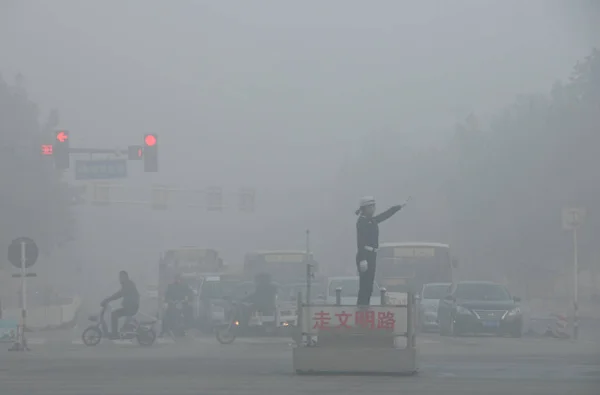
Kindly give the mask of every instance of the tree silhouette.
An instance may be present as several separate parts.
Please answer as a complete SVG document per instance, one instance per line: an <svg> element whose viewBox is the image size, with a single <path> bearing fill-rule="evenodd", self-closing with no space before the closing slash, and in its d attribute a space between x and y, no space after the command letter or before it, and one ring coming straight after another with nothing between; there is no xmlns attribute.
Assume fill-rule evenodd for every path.
<svg viewBox="0 0 600 395"><path fill-rule="evenodd" d="M28 97L24 87L24 79L20 74L12 86L0 77L0 183L2 190L0 194L0 216L2 223L0 227L0 245L7 246L13 238L20 236L28 236L36 240L42 253L48 253L59 244L72 237L74 223L69 208L69 198L67 185L61 181L61 174L55 170L51 158L40 156L40 147L48 130L42 130L38 121L39 109ZM45 129L52 128L58 120L58 113L53 111L45 125Z"/></svg>
<svg viewBox="0 0 600 395"><path fill-rule="evenodd" d="M597 267L600 255L600 246L592 237L600 233L600 216L593 207L600 199L600 75L600 51L594 49L591 54L576 65L568 82L554 84L549 94L520 95L487 125L472 113L456 126L453 138L437 149L406 152L402 136L387 138L386 147L399 147L397 153L375 152L370 148L348 165L339 178L340 189L347 195L365 186L383 197L416 194L414 210L419 212L418 216L407 215L393 227L391 238L402 240L419 238L452 242L469 276L494 275L517 279L543 276L542 271L549 270L555 274L568 269L572 252L570 240L561 227L560 216L561 208L569 206L583 206L589 211L580 238L581 268Z"/></svg>

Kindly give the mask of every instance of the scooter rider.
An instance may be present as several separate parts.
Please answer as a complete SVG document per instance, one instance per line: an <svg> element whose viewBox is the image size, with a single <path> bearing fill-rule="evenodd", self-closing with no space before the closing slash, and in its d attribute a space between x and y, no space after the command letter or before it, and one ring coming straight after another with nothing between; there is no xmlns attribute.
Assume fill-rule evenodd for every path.
<svg viewBox="0 0 600 395"><path fill-rule="evenodd" d="M266 314L270 314L274 312L276 308L276 300L277 288L272 282L271 276L267 273L263 273L256 274L255 279L255 291L244 299L244 302L249 304L245 310L244 319L243 318L244 324L247 324L252 313L257 311Z"/></svg>
<svg viewBox="0 0 600 395"><path fill-rule="evenodd" d="M119 274L119 280L122 288L116 293L102 301L101 305L104 307L110 302L122 298L122 307L111 312L111 330L110 339L116 339L119 337L118 330L118 320L122 317L131 317L138 313L140 297L136 285L129 277L128 273L122 270Z"/></svg>
<svg viewBox="0 0 600 395"><path fill-rule="evenodd" d="M357 305L362 306L369 306L372 293L376 267L376 255L379 245L379 228L378 224L388 219L404 207L405 204L393 206L379 215L374 216L375 208L375 199L371 196L360 198L359 209L354 213L359 216L356 224L357 232L357 249L356 262L359 274L359 289L357 301Z"/></svg>
<svg viewBox="0 0 600 395"><path fill-rule="evenodd" d="M189 303L193 298L194 294L192 290L182 279L181 274L177 274L171 284L169 284L165 293L165 301L167 304L167 309L165 313L165 318L162 325L161 336L168 332L170 326L173 322L174 316L173 305L179 302L186 302L183 308L183 313L186 325L190 324L192 312L192 307Z"/></svg>

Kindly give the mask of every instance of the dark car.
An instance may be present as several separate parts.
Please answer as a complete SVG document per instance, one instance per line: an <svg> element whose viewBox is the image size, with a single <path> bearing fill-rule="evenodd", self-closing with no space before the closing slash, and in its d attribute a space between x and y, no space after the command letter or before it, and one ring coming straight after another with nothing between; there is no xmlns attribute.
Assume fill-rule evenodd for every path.
<svg viewBox="0 0 600 395"><path fill-rule="evenodd" d="M449 292L440 302L438 309L438 319L441 335L446 336L450 335L457 336L463 333L491 333L501 335L509 335L513 337L522 337L523 319L519 305L520 299L516 297L512 297L508 291L503 285L492 282L476 281L466 281L454 284L450 287Z"/></svg>

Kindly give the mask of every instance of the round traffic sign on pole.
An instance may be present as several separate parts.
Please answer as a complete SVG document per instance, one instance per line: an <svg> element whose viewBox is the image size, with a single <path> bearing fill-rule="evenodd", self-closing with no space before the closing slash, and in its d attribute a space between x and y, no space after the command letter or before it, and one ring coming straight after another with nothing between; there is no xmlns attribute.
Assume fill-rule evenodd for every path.
<svg viewBox="0 0 600 395"><path fill-rule="evenodd" d="M22 260L24 257L25 268L32 267L36 262L39 255L39 251L37 245L31 238L25 237L20 237L13 240L8 248L8 259L11 264L17 268L22 268L23 264ZM22 248L23 244L26 245L24 249Z"/></svg>

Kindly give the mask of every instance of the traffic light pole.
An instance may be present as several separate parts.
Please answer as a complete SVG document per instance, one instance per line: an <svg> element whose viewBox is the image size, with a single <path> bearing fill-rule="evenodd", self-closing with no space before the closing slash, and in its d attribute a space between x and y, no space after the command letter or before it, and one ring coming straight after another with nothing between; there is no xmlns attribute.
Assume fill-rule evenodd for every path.
<svg viewBox="0 0 600 395"><path fill-rule="evenodd" d="M112 154L127 155L129 151L127 150L122 150L93 148L70 148L68 153L77 154L91 154L89 155L98 154Z"/></svg>

